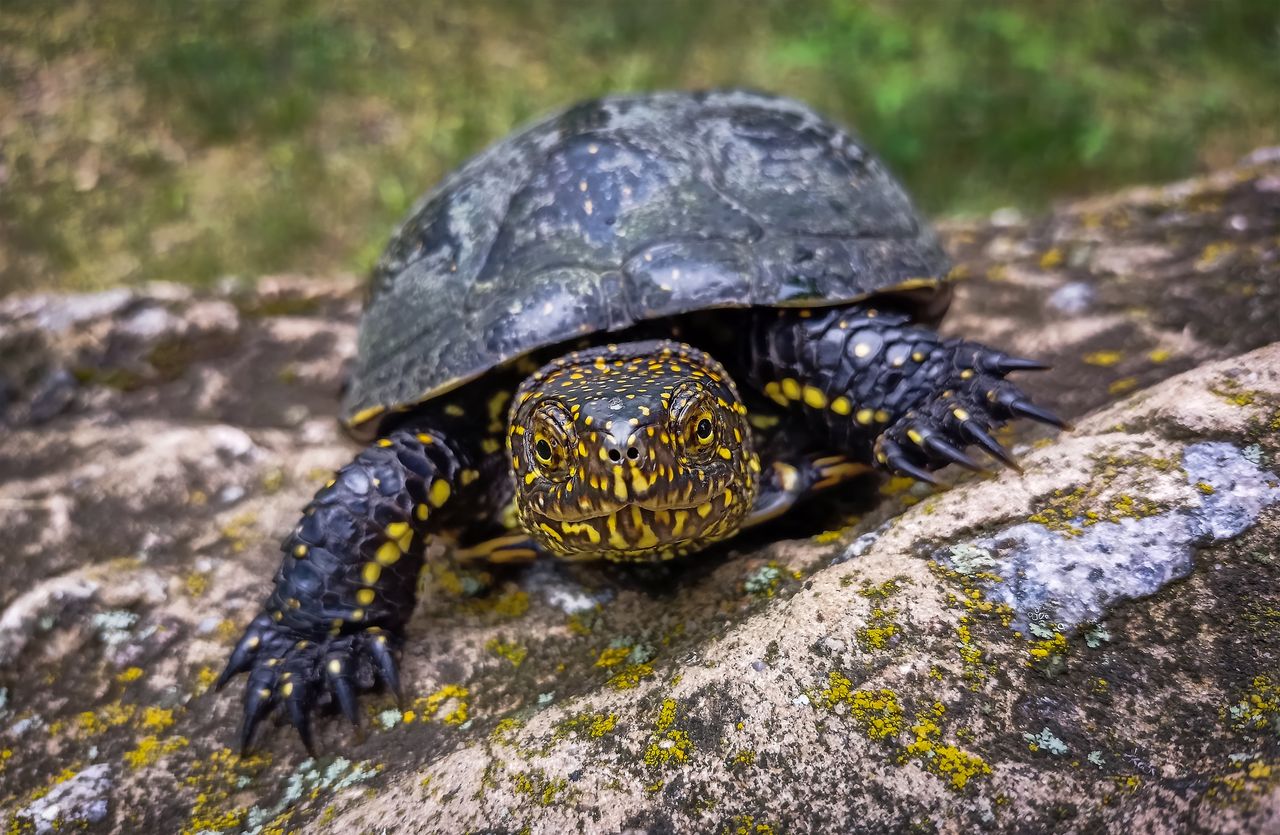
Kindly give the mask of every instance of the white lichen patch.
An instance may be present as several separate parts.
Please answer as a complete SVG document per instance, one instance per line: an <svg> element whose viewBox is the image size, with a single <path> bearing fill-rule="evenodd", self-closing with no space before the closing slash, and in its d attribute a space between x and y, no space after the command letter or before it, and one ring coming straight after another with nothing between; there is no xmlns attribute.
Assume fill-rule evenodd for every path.
<svg viewBox="0 0 1280 835"><path fill-rule="evenodd" d="M108 813L108 798L112 787L111 770L109 764L101 763L86 768L64 782L58 784L46 794L17 812L17 818L26 820L40 834L63 830L73 825L78 826L101 822Z"/></svg>
<svg viewBox="0 0 1280 835"><path fill-rule="evenodd" d="M1007 604L1015 610L1014 627L1026 633L1033 623L1050 623L1066 633L1086 622L1097 621L1118 602L1149 596L1171 582L1186 576L1192 569L1194 550L1239 535L1251 526L1265 507L1280 501L1280 478L1260 466L1239 448L1225 442L1205 442L1185 447L1182 462L1188 485L1183 504L1151 515L1090 523L1075 532L1053 529L1038 522L1028 522L942 550L936 558L958 571L969 572L975 555L990 555L992 563L983 567L1003 579L986 585L986 593L994 602Z"/></svg>

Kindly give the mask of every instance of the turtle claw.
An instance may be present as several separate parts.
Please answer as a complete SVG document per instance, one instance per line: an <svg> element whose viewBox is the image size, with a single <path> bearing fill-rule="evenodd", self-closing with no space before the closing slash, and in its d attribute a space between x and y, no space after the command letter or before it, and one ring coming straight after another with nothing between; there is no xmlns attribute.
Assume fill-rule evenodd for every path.
<svg viewBox="0 0 1280 835"><path fill-rule="evenodd" d="M961 425L965 434L970 441L980 447L989 454L1020 474L1024 470L1006 447L1001 444L984 428L972 420L968 420Z"/></svg>
<svg viewBox="0 0 1280 835"><path fill-rule="evenodd" d="M383 634L379 633L374 635L369 643L369 647L374 661L379 678L387 688L395 694L398 706L403 710L405 701L396 663L388 645L387 637Z"/></svg>
<svg viewBox="0 0 1280 835"><path fill-rule="evenodd" d="M938 458L957 464L975 472L982 473L988 472L978 461L967 454L961 449L938 435L932 434L925 436L925 449Z"/></svg>
<svg viewBox="0 0 1280 835"><path fill-rule="evenodd" d="M1028 418L1063 429L1069 428L1069 424L1056 414L1025 399L1019 399L1009 404L1009 409L1016 415Z"/></svg>
<svg viewBox="0 0 1280 835"><path fill-rule="evenodd" d="M303 686L295 686L292 691L285 700L290 722L297 731L309 756L316 759L316 753L312 733L309 702L310 688Z"/></svg>
<svg viewBox="0 0 1280 835"><path fill-rule="evenodd" d="M310 756L316 756L312 715L317 704L334 703L363 740L359 721L357 687L371 687L376 680L395 693L400 706L404 703L394 652L396 636L378 627L309 641L261 614L244 633L216 685L220 687L241 672L248 672L239 737L241 755L250 752L255 731L263 719L280 707Z"/></svg>
<svg viewBox="0 0 1280 835"><path fill-rule="evenodd" d="M928 470L912 462L910 454L894 439L882 437L878 445L877 458L887 467L891 470L902 475L936 486L938 482Z"/></svg>
<svg viewBox="0 0 1280 835"><path fill-rule="evenodd" d="M954 463L979 473L989 471L966 451L966 447L975 446L1018 473L1024 472L1011 453L993 436L992 431L1007 420L1023 417L1060 428L1068 428L1067 422L1049 410L1035 404L1013 383L1002 378L1012 371L1048 368L1042 362L1009 356L973 343L953 344L953 364L960 372L941 387L941 392L930 396L886 429L875 442L876 460L894 471L933 484L927 473Z"/></svg>

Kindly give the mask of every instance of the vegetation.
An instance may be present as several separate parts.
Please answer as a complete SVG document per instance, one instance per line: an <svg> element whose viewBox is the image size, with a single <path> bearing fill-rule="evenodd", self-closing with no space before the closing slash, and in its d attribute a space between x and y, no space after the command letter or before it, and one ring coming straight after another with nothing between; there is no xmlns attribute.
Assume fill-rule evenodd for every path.
<svg viewBox="0 0 1280 835"><path fill-rule="evenodd" d="M952 0L698 0L575 2L571 0L383 0L377 4L333 0L7 0L0 7L0 292L33 287L88 288L158 279L191 283L275 271L363 271L371 265L395 220L444 172L523 121L582 97L618 90L741 84L800 96L859 130L904 178L926 209L941 213L978 212L1009 204L1032 208L1054 197L1130 182L1179 176L1277 140L1280 85L1280 5L1271 0L1032 0L1001 3Z"/></svg>

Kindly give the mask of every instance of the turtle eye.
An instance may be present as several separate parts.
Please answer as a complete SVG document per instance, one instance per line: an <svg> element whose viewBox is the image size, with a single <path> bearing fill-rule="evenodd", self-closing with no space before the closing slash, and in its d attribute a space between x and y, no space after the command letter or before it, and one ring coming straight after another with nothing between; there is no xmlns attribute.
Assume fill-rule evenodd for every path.
<svg viewBox="0 0 1280 835"><path fill-rule="evenodd" d="M688 450L700 453L707 451L714 444L716 436L715 423L715 417L704 404L698 404L697 408L691 409L688 416L683 420L683 429L684 445Z"/></svg>
<svg viewBox="0 0 1280 835"><path fill-rule="evenodd" d="M527 454L533 465L543 476L556 480L561 480L568 475L570 469L569 462L571 445L569 417L563 410L551 404L542 409L534 416L532 430L527 437Z"/></svg>

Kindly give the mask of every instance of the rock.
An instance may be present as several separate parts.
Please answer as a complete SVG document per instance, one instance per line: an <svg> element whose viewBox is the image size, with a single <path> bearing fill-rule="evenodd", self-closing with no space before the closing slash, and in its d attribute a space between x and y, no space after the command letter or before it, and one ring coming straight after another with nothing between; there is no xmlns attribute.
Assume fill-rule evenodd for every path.
<svg viewBox="0 0 1280 835"><path fill-rule="evenodd" d="M946 330L1055 362L1055 370L1026 379L1038 398L1077 423L1059 436L1022 425L1010 436L1027 471L982 477L945 471L946 489L890 479L681 565L649 572L549 563L523 568L456 567L437 551L403 662L407 710L383 693L363 698L363 741L332 715L316 723L322 758L309 760L287 727L262 731L259 755L233 754L240 696L208 689L276 569L279 539L315 488L355 452L332 418L359 307L356 284L280 277L197 293L166 284L103 296L9 298L0 303L0 526L0 820L17 829L76 825L94 831L882 832L886 831L1280 831L1280 278L1280 158L1260 152L1241 166L1189 181L1064 205L1041 219L1004 214L984 224L944 227L964 282Z"/></svg>
<svg viewBox="0 0 1280 835"><path fill-rule="evenodd" d="M111 788L110 765L103 763L88 767L55 786L47 795L36 800L17 813L17 818L28 823L41 835L63 829L69 824L87 825L99 823L106 818L108 810L108 794Z"/></svg>

